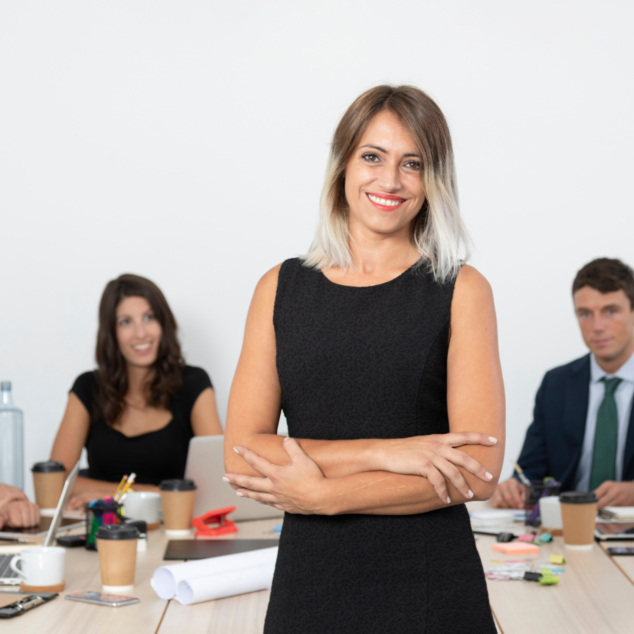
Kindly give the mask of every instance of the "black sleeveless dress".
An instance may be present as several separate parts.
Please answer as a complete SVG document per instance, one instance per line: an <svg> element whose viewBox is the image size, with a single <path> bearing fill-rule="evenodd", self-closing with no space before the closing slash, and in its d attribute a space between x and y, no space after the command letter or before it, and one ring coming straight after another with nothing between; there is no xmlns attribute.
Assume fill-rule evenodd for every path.
<svg viewBox="0 0 634 634"><path fill-rule="evenodd" d="M447 356L453 283L438 284L424 267L412 268L390 282L370 287L348 287L330 282L322 273L294 259L284 262L280 270L274 312L278 371L282 392L282 404L291 437L314 439L396 438L449 432L446 391ZM417 515L382 516L355 514L332 516L286 514L265 626L265 634L412 634L495 634L484 574L464 504Z"/></svg>

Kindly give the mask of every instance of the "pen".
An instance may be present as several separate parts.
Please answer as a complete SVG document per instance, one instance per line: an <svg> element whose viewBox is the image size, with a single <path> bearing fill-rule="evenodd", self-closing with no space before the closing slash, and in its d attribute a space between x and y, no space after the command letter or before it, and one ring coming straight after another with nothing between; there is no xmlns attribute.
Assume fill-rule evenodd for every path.
<svg viewBox="0 0 634 634"><path fill-rule="evenodd" d="M127 482L123 488L120 492L118 498L115 497L115 501L119 502L123 496L124 495L126 494L134 482L136 477L136 473L132 472L134 473L131 473L127 481Z"/></svg>
<svg viewBox="0 0 634 634"><path fill-rule="evenodd" d="M127 474L123 476L123 477L117 488L113 497L116 501L117 496L124 486L125 485L128 478Z"/></svg>
<svg viewBox="0 0 634 634"><path fill-rule="evenodd" d="M14 537L0 536L0 541L10 542L25 543L30 543L30 541L29 540L24 538Z"/></svg>
<svg viewBox="0 0 634 634"><path fill-rule="evenodd" d="M530 489L532 490L532 486L530 481L528 479L524 474L522 469L517 462L514 462L514 468L521 482Z"/></svg>

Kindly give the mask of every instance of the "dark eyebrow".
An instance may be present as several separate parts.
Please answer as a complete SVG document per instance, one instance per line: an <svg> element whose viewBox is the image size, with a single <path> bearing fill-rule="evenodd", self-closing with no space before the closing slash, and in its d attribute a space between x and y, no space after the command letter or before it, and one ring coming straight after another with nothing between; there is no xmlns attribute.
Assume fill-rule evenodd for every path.
<svg viewBox="0 0 634 634"><path fill-rule="evenodd" d="M375 149L386 154L389 154L389 152L383 148L379 146L369 145L364 145L359 147L359 149L364 148L368 148ZM408 157L420 158L420 155L415 153L408 153L403 155L403 157L405 157L410 158Z"/></svg>

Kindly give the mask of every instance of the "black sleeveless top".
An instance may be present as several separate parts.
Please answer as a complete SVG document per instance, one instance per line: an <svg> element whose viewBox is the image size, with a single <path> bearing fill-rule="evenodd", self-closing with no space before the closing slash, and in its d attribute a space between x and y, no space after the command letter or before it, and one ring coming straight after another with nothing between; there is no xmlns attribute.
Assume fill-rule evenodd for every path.
<svg viewBox="0 0 634 634"><path fill-rule="evenodd" d="M185 366L183 373L183 384L178 394L170 404L172 419L166 426L158 430L132 437L128 437L106 424L104 420L94 416L94 405L99 379L96 371L86 372L77 378L71 390L79 398L90 414L91 420L86 446L89 466L88 477L118 483L125 474L136 472L138 483L158 485L163 479L183 478L185 470L189 442L193 435L190 417L194 405L199 395L212 384L207 372L199 367Z"/></svg>
<svg viewBox="0 0 634 634"><path fill-rule="evenodd" d="M440 285L423 266L413 267L388 283L363 288L338 285L296 259L284 262L280 270L274 312L278 375L282 389L282 405L291 437L317 439L397 438L450 432L447 411L447 358L453 282ZM286 514L265 627L265 634L381 633L472 634L495 634L484 575L464 504L417 515L370 515L352 514L332 516Z"/></svg>

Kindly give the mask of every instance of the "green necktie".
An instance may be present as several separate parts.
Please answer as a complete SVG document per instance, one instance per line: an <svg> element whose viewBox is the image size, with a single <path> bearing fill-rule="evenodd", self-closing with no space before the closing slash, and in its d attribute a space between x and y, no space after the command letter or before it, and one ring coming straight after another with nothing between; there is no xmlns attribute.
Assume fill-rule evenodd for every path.
<svg viewBox="0 0 634 634"><path fill-rule="evenodd" d="M605 383L605 394L598 411L595 431L592 462L589 486L589 490L593 491L604 482L608 480L616 481L616 458L618 439L618 414L614 393L623 379L602 377L601 381Z"/></svg>

